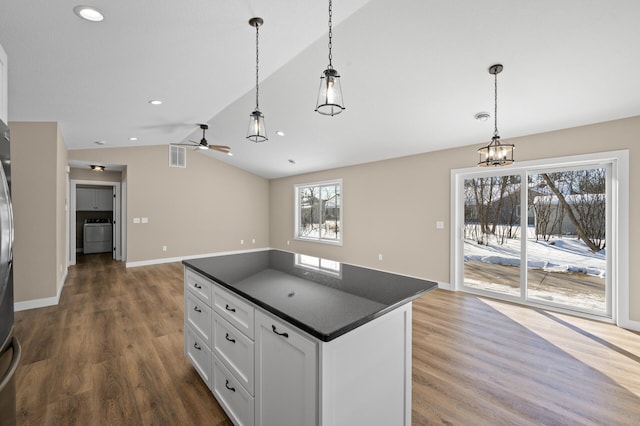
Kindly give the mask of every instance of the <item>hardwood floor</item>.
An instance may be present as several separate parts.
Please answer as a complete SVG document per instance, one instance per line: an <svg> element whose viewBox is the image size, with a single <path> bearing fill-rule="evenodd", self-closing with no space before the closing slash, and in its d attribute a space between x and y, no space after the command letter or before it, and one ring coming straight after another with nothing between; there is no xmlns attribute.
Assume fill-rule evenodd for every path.
<svg viewBox="0 0 640 426"><path fill-rule="evenodd" d="M71 268L59 305L16 313L16 333L23 346L23 359L16 376L18 425L231 425L224 413L183 355L183 275L181 263L176 263L126 269L102 254L78 257L79 264ZM640 335L611 325L522 307L466 294L437 290L415 301L413 313L413 424L498 425L560 424L627 425L640 424Z"/></svg>

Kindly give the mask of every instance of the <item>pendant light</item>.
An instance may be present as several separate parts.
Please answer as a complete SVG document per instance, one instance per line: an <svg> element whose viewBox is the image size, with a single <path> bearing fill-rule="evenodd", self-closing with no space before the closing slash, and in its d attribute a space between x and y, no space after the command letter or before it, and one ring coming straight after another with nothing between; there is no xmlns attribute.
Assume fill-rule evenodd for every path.
<svg viewBox="0 0 640 426"><path fill-rule="evenodd" d="M513 153L515 146L512 144L501 144L497 124L497 75L503 70L503 66L500 64L494 64L489 69L489 73L494 75L494 100L495 104L494 117L494 133L490 143L486 146L478 150L480 161L478 162L478 166L486 167L491 166L503 166L512 164L514 162Z"/></svg>
<svg viewBox="0 0 640 426"><path fill-rule="evenodd" d="M264 118L263 114L259 111L259 32L259 28L264 22L262 18L254 17L249 20L249 25L256 28L256 106L254 111L250 115L250 120L246 138L256 143L263 142L268 140L266 133Z"/></svg>
<svg viewBox="0 0 640 426"><path fill-rule="evenodd" d="M323 115L328 115L333 116L339 114L345 109L343 101L339 75L338 71L333 68L332 63L332 0L329 0L329 19L328 23L329 29L329 40L328 44L329 52L328 56L329 60L329 64L326 70L322 73L320 87L315 111Z"/></svg>

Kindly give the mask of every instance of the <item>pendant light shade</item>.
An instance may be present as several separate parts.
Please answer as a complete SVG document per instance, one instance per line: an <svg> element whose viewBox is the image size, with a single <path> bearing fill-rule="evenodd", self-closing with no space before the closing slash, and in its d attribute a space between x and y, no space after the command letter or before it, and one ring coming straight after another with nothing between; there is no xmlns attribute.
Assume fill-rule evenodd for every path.
<svg viewBox="0 0 640 426"><path fill-rule="evenodd" d="M268 140L266 132L264 117L259 108L259 27L264 23L263 18L255 17L249 20L249 25L256 28L256 103L255 110L250 115L250 119L246 138L254 143L263 142Z"/></svg>
<svg viewBox="0 0 640 426"><path fill-rule="evenodd" d="M337 71L332 68L327 68L321 77L320 87L317 102L316 111L324 115L328 115L332 116L338 114L344 110L341 87L340 84L340 77Z"/></svg>
<svg viewBox="0 0 640 426"><path fill-rule="evenodd" d="M247 139L257 143L258 142L263 142L268 140L266 133L264 118L263 114L257 109L251 113L250 116L249 126L247 134Z"/></svg>
<svg viewBox="0 0 640 426"><path fill-rule="evenodd" d="M489 73L494 75L494 100L495 104L494 117L494 133L490 143L486 146L481 148L478 150L479 158L478 166L484 167L495 166L503 166L513 164L514 160L514 150L515 146L512 144L501 144L497 124L497 75L503 70L503 66L500 64L494 64L489 69Z"/></svg>
<svg viewBox="0 0 640 426"><path fill-rule="evenodd" d="M343 100L339 72L332 67L332 0L329 0L329 41L328 45L329 51L329 64L326 70L325 69L320 77L321 81L315 110L321 114L333 116L338 114L345 109Z"/></svg>

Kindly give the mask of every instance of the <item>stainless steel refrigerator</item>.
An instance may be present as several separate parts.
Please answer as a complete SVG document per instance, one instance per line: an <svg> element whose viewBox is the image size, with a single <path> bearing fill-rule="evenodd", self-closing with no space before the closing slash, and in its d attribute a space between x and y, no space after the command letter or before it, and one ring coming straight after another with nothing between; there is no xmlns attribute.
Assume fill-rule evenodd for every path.
<svg viewBox="0 0 640 426"><path fill-rule="evenodd" d="M13 231L13 216L11 198L11 171L9 130L6 124L0 120L0 161L3 165L0 169L0 346L0 425L15 425L16 419L15 374L20 359L21 351L20 345L13 332L14 316L13 272L12 263Z"/></svg>

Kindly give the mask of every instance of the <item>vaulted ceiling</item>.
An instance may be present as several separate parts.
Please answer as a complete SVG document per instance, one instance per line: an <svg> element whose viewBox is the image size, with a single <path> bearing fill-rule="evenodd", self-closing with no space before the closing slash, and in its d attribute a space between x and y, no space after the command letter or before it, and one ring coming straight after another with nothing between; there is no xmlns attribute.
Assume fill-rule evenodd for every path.
<svg viewBox="0 0 640 426"><path fill-rule="evenodd" d="M498 77L498 123L502 139L640 115L640 89L640 3L636 0L542 0L531 2L508 0L334 0L333 65L341 74L346 111L332 118L314 113L319 77L328 64L327 34L328 2L317 0L249 0L121 1L93 0L88 3L105 12L104 22L90 23L75 16L72 7L85 2L21 0L0 3L0 42L9 55L9 121L58 121L69 149L104 148L178 143L201 137L196 123L209 123L208 143L230 145L234 157L211 151L202 153L268 178L272 178L472 144L485 145L492 135L493 121L479 122L473 118L478 111L494 112L493 78L486 69L494 63L502 63L505 69ZM255 15L266 21L260 30L260 107L265 116L269 141L257 145L245 139L250 114L255 104L255 31L247 22ZM150 99L162 99L162 106L149 105Z"/></svg>

